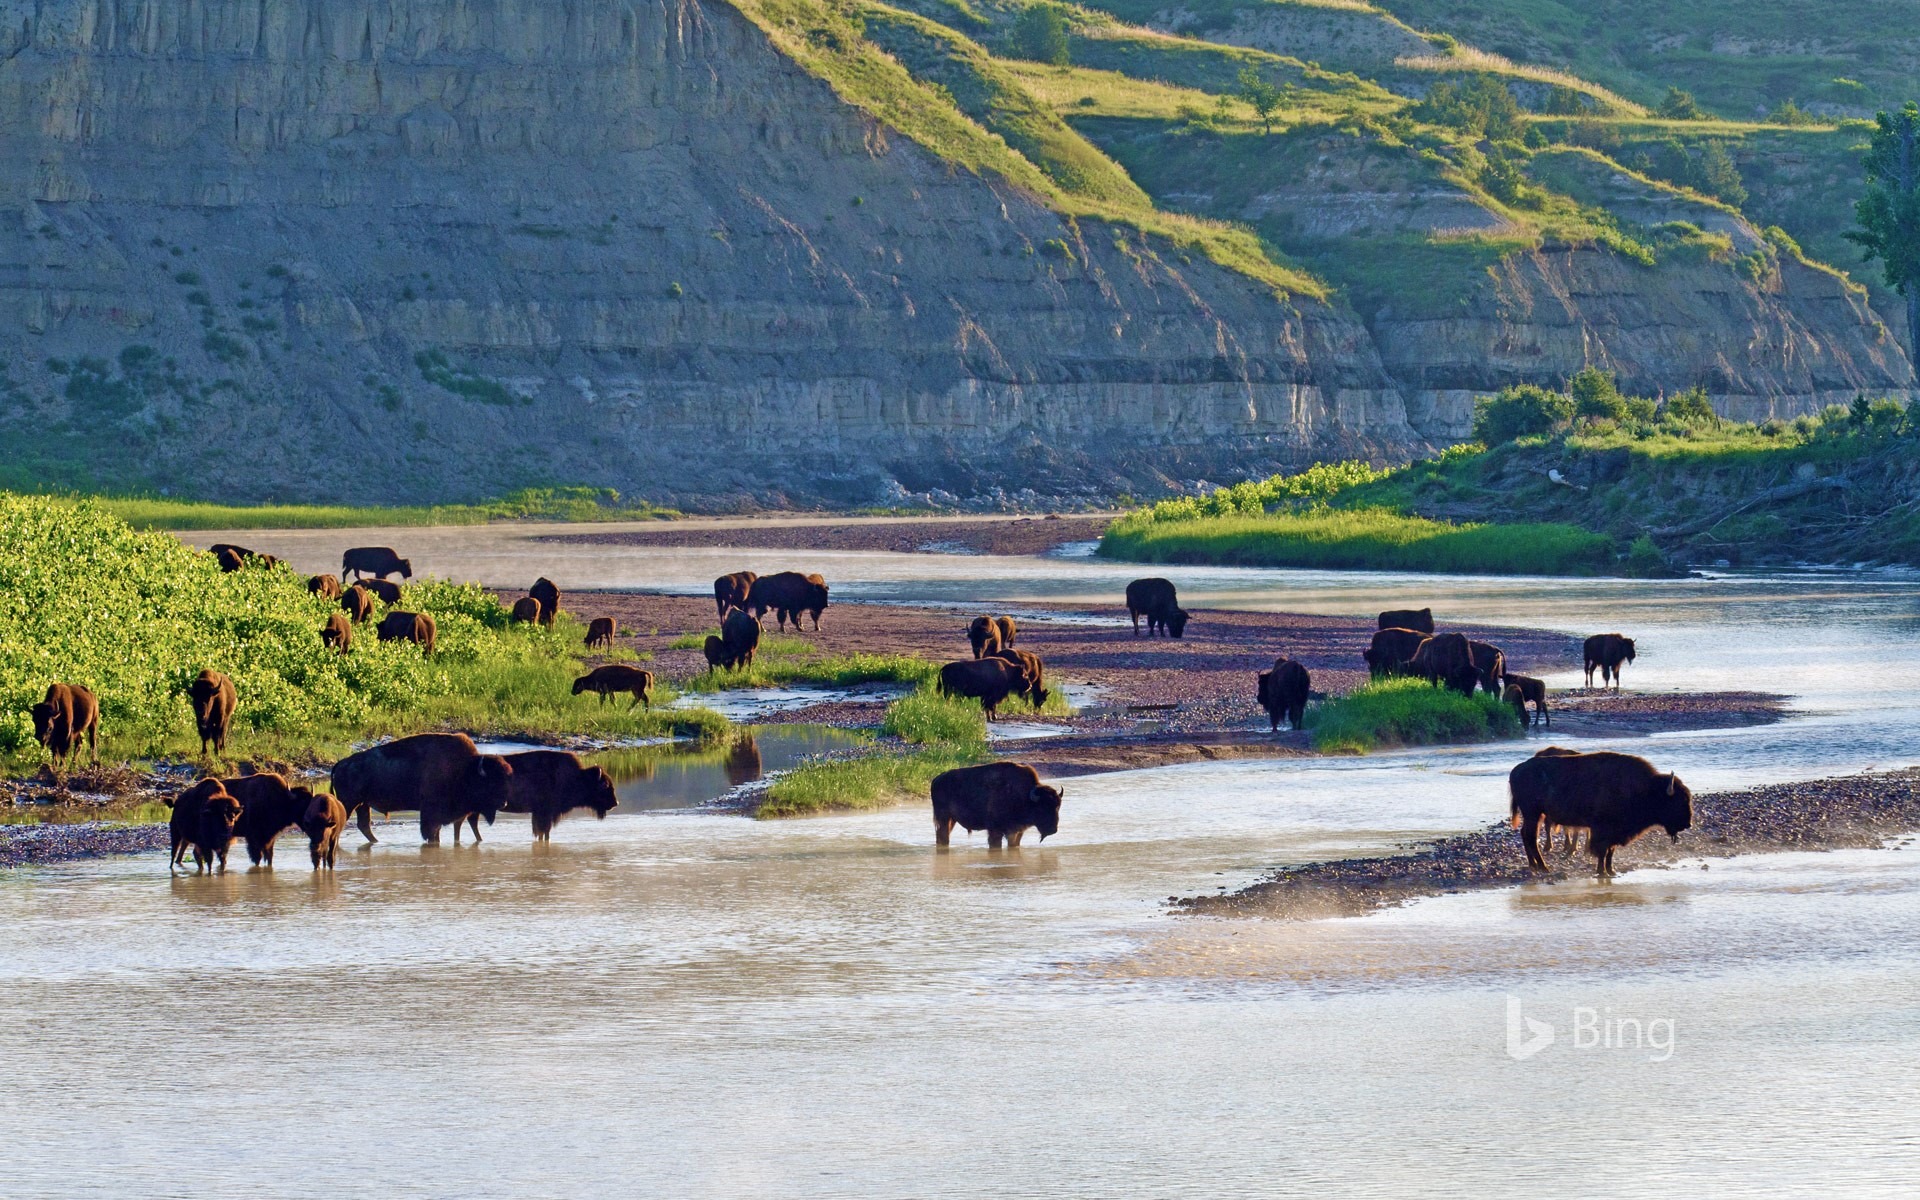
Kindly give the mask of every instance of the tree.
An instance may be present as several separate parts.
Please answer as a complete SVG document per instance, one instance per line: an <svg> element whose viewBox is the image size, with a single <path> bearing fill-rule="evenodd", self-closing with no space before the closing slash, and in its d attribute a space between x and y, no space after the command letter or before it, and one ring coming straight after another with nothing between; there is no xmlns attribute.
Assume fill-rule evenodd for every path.
<svg viewBox="0 0 1920 1200"><path fill-rule="evenodd" d="M1062 11L1053 5L1041 4L1026 8L1013 24L1011 35L1014 51L1018 57L1064 67L1070 60L1067 22Z"/></svg>
<svg viewBox="0 0 1920 1200"><path fill-rule="evenodd" d="M1573 376L1569 381L1567 390L1573 401L1575 415L1585 418L1623 420L1629 415L1627 403L1618 390L1612 374L1593 367L1587 367Z"/></svg>
<svg viewBox="0 0 1920 1200"><path fill-rule="evenodd" d="M1481 398L1476 401L1473 423L1474 437L1485 445L1493 446L1525 436L1551 433L1573 418L1573 400L1565 394L1549 391L1530 383L1507 387L1495 396Z"/></svg>
<svg viewBox="0 0 1920 1200"><path fill-rule="evenodd" d="M1748 198L1748 193L1731 156L1721 141L1707 141L1701 146L1699 159L1695 167L1698 189L1736 207L1743 205Z"/></svg>
<svg viewBox="0 0 1920 1200"><path fill-rule="evenodd" d="M1844 236L1862 246L1867 260L1880 259L1886 283L1906 299L1910 360L1920 361L1920 104L1910 101L1898 114L1879 113L1864 164L1867 181L1867 192L1856 204L1856 219L1860 227Z"/></svg>
<svg viewBox="0 0 1920 1200"><path fill-rule="evenodd" d="M1662 415L1684 424L1718 426L1719 418L1703 388L1697 386L1689 390L1668 398L1660 410Z"/></svg>
<svg viewBox="0 0 1920 1200"><path fill-rule="evenodd" d="M1237 77L1236 95L1254 109L1262 124L1264 133L1271 133L1271 116L1280 107L1282 96L1281 90L1264 79L1256 69L1250 67L1242 70Z"/></svg>
<svg viewBox="0 0 1920 1200"><path fill-rule="evenodd" d="M1657 108L1656 113L1660 117L1673 120L1703 120L1706 114L1701 110L1692 94L1679 88L1670 86L1666 95Z"/></svg>
<svg viewBox="0 0 1920 1200"><path fill-rule="evenodd" d="M1504 82L1492 76L1477 75L1462 84L1443 81L1433 85L1416 111L1417 117L1497 142L1521 140L1526 127L1517 100Z"/></svg>

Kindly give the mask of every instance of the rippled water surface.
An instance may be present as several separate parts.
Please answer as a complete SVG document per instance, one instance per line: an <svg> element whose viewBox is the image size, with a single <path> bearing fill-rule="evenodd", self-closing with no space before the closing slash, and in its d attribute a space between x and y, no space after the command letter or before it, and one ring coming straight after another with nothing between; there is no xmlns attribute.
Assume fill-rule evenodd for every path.
<svg viewBox="0 0 1920 1200"><path fill-rule="evenodd" d="M480 847L418 848L400 833L365 851L352 833L336 879L296 871L169 879L160 854L15 871L0 880L0 1194L488 1196L992 1196L1912 1194L1920 1048L1920 849L1761 856L1585 883L1438 898L1363 919L1291 924L1170 919L1164 897L1240 885L1271 864L1374 850L1498 817L1515 748L1478 748L1339 761L1202 764L1068 780L1061 834L1009 854L973 842L936 855L923 808L768 824L688 810L700 795L812 747L761 741L756 768L739 752L629 764L613 816L564 822L545 849L505 816ZM1644 651L1627 682L1647 688L1751 687L1794 694L1799 716L1775 727L1642 739L1632 744L1703 788L1914 762L1916 586L1897 577L1797 575L1651 583L1435 579L1294 572L1174 570L1189 604L1348 613L1429 601L1444 618L1635 632ZM552 547L501 529L244 536L247 543L322 568L348 543L392 540L428 570L498 582L702 590L721 569L814 566L848 599L1073 601L1104 617L1135 568L1078 560Z"/></svg>

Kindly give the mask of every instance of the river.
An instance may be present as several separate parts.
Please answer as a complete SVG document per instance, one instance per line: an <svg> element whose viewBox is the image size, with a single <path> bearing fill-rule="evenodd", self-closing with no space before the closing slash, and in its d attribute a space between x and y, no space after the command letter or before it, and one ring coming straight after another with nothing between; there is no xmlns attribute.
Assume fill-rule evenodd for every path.
<svg viewBox="0 0 1920 1200"><path fill-rule="evenodd" d="M935 855L923 808L761 824L679 807L710 784L630 785L607 821L571 820L540 850L506 817L481 848L349 843L335 879L296 869L169 880L158 854L42 867L0 875L0 1194L472 1196L801 1196L1642 1195L1909 1194L1920 1151L1911 1118L1920 1048L1920 856L1913 848L1758 856L1587 882L1434 898L1365 918L1292 924L1170 918L1164 898L1243 884L1273 864L1369 851L1499 818L1514 748L1502 746L1336 760L1199 764L1068 780L1060 835L1016 853L990 854L979 839ZM1351 613L1431 602L1441 617L1638 635L1629 686L1790 692L1795 716L1778 726L1644 738L1630 744L1701 789L1915 763L1919 583L1900 576L1829 572L1657 582L1477 579L1208 569L1170 571L1187 605ZM1087 560L585 547L533 541L551 527L240 535L236 540L326 570L346 544L399 544L421 570L521 587L543 573L571 586L703 591L721 569L818 568L846 600L1068 602L1105 621L1133 568Z"/></svg>

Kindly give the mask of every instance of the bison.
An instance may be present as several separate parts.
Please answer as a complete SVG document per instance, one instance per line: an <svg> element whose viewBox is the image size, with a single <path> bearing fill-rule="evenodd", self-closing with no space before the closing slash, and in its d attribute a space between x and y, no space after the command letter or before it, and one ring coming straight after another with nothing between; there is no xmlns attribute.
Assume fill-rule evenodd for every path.
<svg viewBox="0 0 1920 1200"><path fill-rule="evenodd" d="M940 669L939 691L945 695L980 700L988 721L997 720L997 708L1009 695L1027 690L1028 686L1024 671L1017 664L997 657L949 662Z"/></svg>
<svg viewBox="0 0 1920 1200"><path fill-rule="evenodd" d="M1257 679L1257 700L1270 716L1270 732L1277 732L1278 723L1284 718L1294 730L1301 730L1306 705L1311 688L1310 672L1301 663L1279 656L1271 671L1259 673Z"/></svg>
<svg viewBox="0 0 1920 1200"><path fill-rule="evenodd" d="M650 711L651 693L655 679L650 671L622 664L608 664L597 668L573 682L572 694L577 696L589 691L598 693L603 705L615 694L630 693L633 697L630 708L644 704Z"/></svg>
<svg viewBox="0 0 1920 1200"><path fill-rule="evenodd" d="M1013 618L1004 615L993 618L999 637L1002 649L1013 647L1016 639L1017 631L1017 626Z"/></svg>
<svg viewBox="0 0 1920 1200"><path fill-rule="evenodd" d="M1037 709L1045 705L1050 697L1050 691L1045 686L1045 671L1043 662L1038 655L1023 650L1006 648L1003 644L1000 649L993 651L989 656L1012 664L1021 672L1023 693L1030 704Z"/></svg>
<svg viewBox="0 0 1920 1200"><path fill-rule="evenodd" d="M476 812L491 824L506 799L512 767L502 756L481 754L465 734L430 733L401 738L346 757L332 768L333 790L347 814L358 813L359 826L368 843L376 841L371 829L370 812L419 811L422 839L437 845L441 827L463 821Z"/></svg>
<svg viewBox="0 0 1920 1200"><path fill-rule="evenodd" d="M323 864L329 870L334 869L338 844L347 822L346 810L337 797L325 794L314 794L299 822L299 826L309 839L313 868L317 871Z"/></svg>
<svg viewBox="0 0 1920 1200"><path fill-rule="evenodd" d="M1486 643L1469 640L1468 644L1473 664L1483 690L1490 695L1498 696L1500 692L1500 682L1505 673L1505 662L1503 650Z"/></svg>
<svg viewBox="0 0 1920 1200"><path fill-rule="evenodd" d="M744 609L747 605L752 587L758 577L753 571L741 571L721 576L714 580L713 588L718 618L724 619L731 609Z"/></svg>
<svg viewBox="0 0 1920 1200"><path fill-rule="evenodd" d="M725 641L720 636L708 635L704 640L703 651L709 674L718 669L730 668L731 662Z"/></svg>
<svg viewBox="0 0 1920 1200"><path fill-rule="evenodd" d="M230 544L216 544L208 549L224 573L236 572L244 568L252 552Z"/></svg>
<svg viewBox="0 0 1920 1200"><path fill-rule="evenodd" d="M356 584L343 590L340 603L342 610L355 622L364 622L371 616L373 609L372 597L364 587Z"/></svg>
<svg viewBox="0 0 1920 1200"><path fill-rule="evenodd" d="M245 841L250 862L257 866L264 862L270 868L273 863L273 846L280 833L300 823L314 797L312 790L304 786L291 786L284 776L271 772L259 772L254 774L221 780L222 786L242 804L243 812L237 831Z"/></svg>
<svg viewBox="0 0 1920 1200"><path fill-rule="evenodd" d="M202 815L209 802L221 797L232 799L218 779L208 778L188 788L174 798L162 800L172 811L169 823L171 840L170 871L182 865L187 851L194 849L196 868L204 865L205 859L198 849Z"/></svg>
<svg viewBox="0 0 1920 1200"><path fill-rule="evenodd" d="M240 801L224 790L208 797L200 809L197 828L192 840L197 866L212 870L217 861L217 870L226 871L228 854L243 812Z"/></svg>
<svg viewBox="0 0 1920 1200"><path fill-rule="evenodd" d="M553 582L545 577L539 577L528 591L529 596L541 603L541 624L550 629L558 613L561 599L559 590Z"/></svg>
<svg viewBox="0 0 1920 1200"><path fill-rule="evenodd" d="M1404 628L1390 628L1377 631L1372 637L1370 647L1362 656L1367 663L1372 677L1376 679L1409 672L1412 661L1420 646L1429 636L1418 631Z"/></svg>
<svg viewBox="0 0 1920 1200"><path fill-rule="evenodd" d="M368 579L355 584L388 606L401 603L402 593L400 586L383 579Z"/></svg>
<svg viewBox="0 0 1920 1200"><path fill-rule="evenodd" d="M967 635L975 659L980 659L1000 648L1001 642L998 625L992 617L982 615L975 618L968 624Z"/></svg>
<svg viewBox="0 0 1920 1200"><path fill-rule="evenodd" d="M404 580L412 577L410 560L399 557L393 549L388 547L358 547L349 549L343 555L341 574L343 581L350 572L357 577L372 577L382 579L391 574L399 574Z"/></svg>
<svg viewBox="0 0 1920 1200"><path fill-rule="evenodd" d="M1427 638L1422 642L1409 664L1410 673L1424 678L1432 685L1445 685L1467 696L1471 696L1480 680L1467 639L1462 634L1450 633Z"/></svg>
<svg viewBox="0 0 1920 1200"><path fill-rule="evenodd" d="M790 619L796 631L801 630L800 613L811 614L814 629L818 630L820 617L829 602L829 589L823 578L816 574L803 575L797 572L787 571L756 578L752 584L746 606L756 618L762 618L769 609L776 613L777 628L783 630Z"/></svg>
<svg viewBox="0 0 1920 1200"><path fill-rule="evenodd" d="M597 645L609 650L617 628L615 619L610 617L598 617L591 621L584 640L585 648L591 650Z"/></svg>
<svg viewBox="0 0 1920 1200"><path fill-rule="evenodd" d="M84 686L57 682L49 685L42 702L31 709L35 740L51 752L55 765L63 769L67 766L85 738L93 763L98 764L97 738L99 719L98 701L93 692Z"/></svg>
<svg viewBox="0 0 1920 1200"><path fill-rule="evenodd" d="M1588 636L1584 644L1584 662L1587 688L1592 689L1595 670L1600 670L1603 690L1611 679L1615 691L1619 690L1622 663L1634 661L1636 653L1634 640L1615 633Z"/></svg>
<svg viewBox="0 0 1920 1200"><path fill-rule="evenodd" d="M730 611L722 622L721 637L726 649L725 665L730 669L752 667L763 630L758 620L744 608L737 608Z"/></svg>
<svg viewBox="0 0 1920 1200"><path fill-rule="evenodd" d="M1435 632L1433 619L1430 607L1417 610L1389 610L1381 612L1378 616L1378 630L1401 629L1414 630L1430 636Z"/></svg>
<svg viewBox="0 0 1920 1200"><path fill-rule="evenodd" d="M517 623L540 624L542 616L542 606L539 600L530 596L517 599L510 608L510 622Z"/></svg>
<svg viewBox="0 0 1920 1200"><path fill-rule="evenodd" d="M209 744L216 755L224 755L229 727L237 705L237 694L231 679L223 673L208 669L202 671L188 686L187 693L194 711L196 728L202 744L202 758L207 757Z"/></svg>
<svg viewBox="0 0 1920 1200"><path fill-rule="evenodd" d="M1643 758L1609 751L1578 753L1555 747L1540 752L1516 766L1509 775L1511 815L1520 826L1529 862L1537 870L1547 869L1537 841L1541 821L1557 826L1588 830L1588 850L1595 857L1597 875L1604 878L1614 875L1614 852L1657 824L1675 839L1691 825L1691 791L1673 773L1661 773Z"/></svg>
<svg viewBox="0 0 1920 1200"><path fill-rule="evenodd" d="M352 639L352 628L346 614L342 612L330 613L327 620L320 631L320 637L324 645L341 653L346 653L350 650Z"/></svg>
<svg viewBox="0 0 1920 1200"><path fill-rule="evenodd" d="M502 811L530 814L534 840L549 841L552 828L564 814L575 809L591 809L600 820L618 803L612 779L602 767L584 765L576 755L565 751L539 750L510 755L507 760L513 769Z"/></svg>
<svg viewBox="0 0 1920 1200"><path fill-rule="evenodd" d="M1178 607L1176 589L1170 581L1158 577L1135 580L1126 586L1125 602L1137 637L1140 633L1140 617L1147 617L1147 633L1150 637L1157 630L1165 632L1171 638L1182 638L1190 614Z"/></svg>
<svg viewBox="0 0 1920 1200"><path fill-rule="evenodd" d="M393 610L382 619L376 628L378 639L383 642L406 640L421 646L424 655L433 655L438 628L430 614Z"/></svg>
<svg viewBox="0 0 1920 1200"><path fill-rule="evenodd" d="M1527 706L1522 690L1517 684L1507 683L1501 695L1502 702L1513 708L1519 720L1523 727L1530 724Z"/></svg>
<svg viewBox="0 0 1920 1200"><path fill-rule="evenodd" d="M1551 724L1544 683L1539 679L1509 672L1503 677L1508 688L1518 688L1524 703L1531 704L1535 710L1531 721L1524 709L1521 714L1524 724L1542 720L1549 729Z"/></svg>
<svg viewBox="0 0 1920 1200"><path fill-rule="evenodd" d="M997 762L948 770L932 779L931 799L937 846L947 846L955 824L971 832L986 829L990 848L1018 848L1026 829L1037 828L1042 841L1057 832L1062 793L1058 788L1042 784L1032 766L1010 762Z"/></svg>
<svg viewBox="0 0 1920 1200"><path fill-rule="evenodd" d="M338 600L341 595L341 584L338 578L331 574L317 574L309 577L308 584L309 593L328 600Z"/></svg>

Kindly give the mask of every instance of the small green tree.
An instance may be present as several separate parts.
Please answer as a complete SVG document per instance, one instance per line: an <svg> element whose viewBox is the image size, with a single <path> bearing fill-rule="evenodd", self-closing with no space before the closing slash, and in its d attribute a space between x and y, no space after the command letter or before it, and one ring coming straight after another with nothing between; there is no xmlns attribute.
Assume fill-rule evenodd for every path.
<svg viewBox="0 0 1920 1200"><path fill-rule="evenodd" d="M1236 95L1251 107L1262 122L1263 133L1271 133L1271 118L1280 106L1282 99L1281 90L1263 78L1255 68L1249 67L1242 70L1237 77Z"/></svg>
<svg viewBox="0 0 1920 1200"><path fill-rule="evenodd" d="M1692 94L1677 87L1670 86L1666 95L1656 109L1657 116L1673 120L1700 120L1705 118L1705 114Z"/></svg>
<svg viewBox="0 0 1920 1200"><path fill-rule="evenodd" d="M1627 402L1618 390L1612 374L1593 367L1588 367L1574 375L1569 381L1567 390L1573 402L1575 415L1584 418L1595 419L1624 420L1629 414Z"/></svg>
<svg viewBox="0 0 1920 1200"><path fill-rule="evenodd" d="M1845 236L1863 247L1866 260L1880 258L1886 283L1904 297L1907 309L1910 361L1920 361L1920 104L1910 101L1897 115L1879 112L1864 166L1868 184L1866 194L1855 204L1859 229L1847 232Z"/></svg>
<svg viewBox="0 0 1920 1200"><path fill-rule="evenodd" d="M1697 184L1700 190L1737 207L1747 202L1748 194L1737 168L1724 143L1717 141L1707 141L1702 145L1695 169Z"/></svg>
<svg viewBox="0 0 1920 1200"><path fill-rule="evenodd" d="M1443 81L1432 86L1414 114L1419 118L1497 142L1522 140L1526 124L1514 95L1502 80L1489 75L1476 75L1461 85Z"/></svg>
<svg viewBox="0 0 1920 1200"><path fill-rule="evenodd" d="M1473 427L1475 439L1489 446L1512 441L1520 437L1551 433L1571 420L1574 414L1573 401L1569 396L1530 384L1507 387L1494 396L1476 400Z"/></svg>
<svg viewBox="0 0 1920 1200"><path fill-rule="evenodd" d="M1719 425L1719 418L1703 387L1696 386L1687 391L1671 397L1666 400L1661 410L1663 416L1686 425Z"/></svg>
<svg viewBox="0 0 1920 1200"><path fill-rule="evenodd" d="M1018 57L1064 67L1070 62L1068 29L1064 12L1052 5L1040 4L1025 9L1016 20L1011 31L1011 40L1014 52Z"/></svg>

